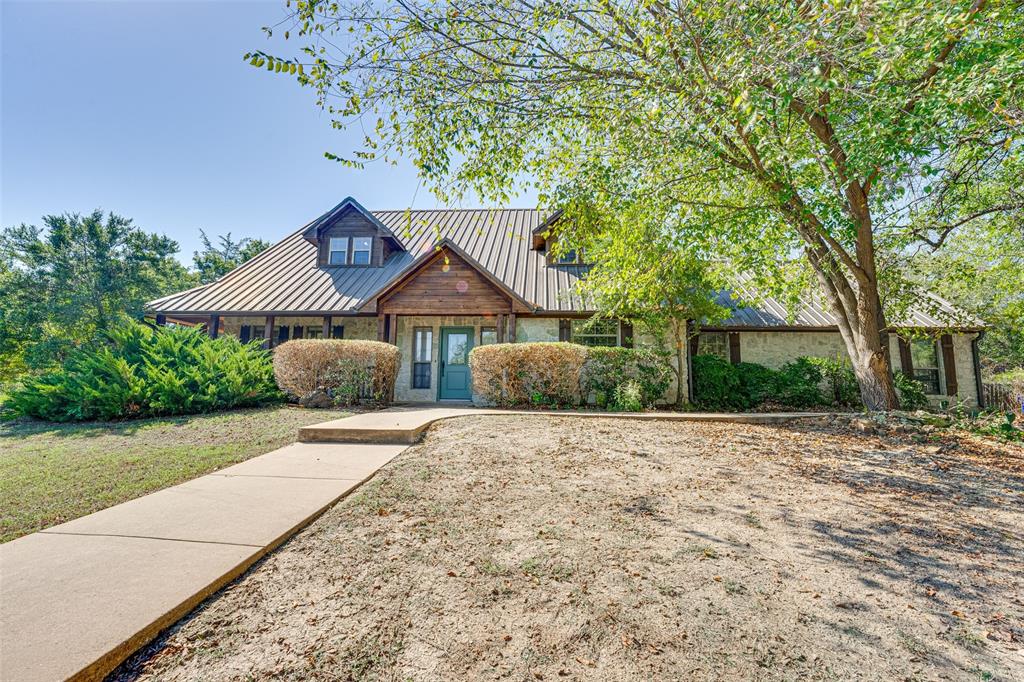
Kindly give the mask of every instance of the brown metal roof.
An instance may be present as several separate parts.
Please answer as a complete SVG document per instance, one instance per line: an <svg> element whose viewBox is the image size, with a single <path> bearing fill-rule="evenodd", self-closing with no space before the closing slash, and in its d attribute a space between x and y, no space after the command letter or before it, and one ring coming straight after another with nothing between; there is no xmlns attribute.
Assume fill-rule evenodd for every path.
<svg viewBox="0 0 1024 682"><path fill-rule="evenodd" d="M450 241L501 284L540 312L590 313L572 291L575 283L587 270L586 266L548 264L545 254L532 248L532 236L553 213L537 209L439 209L435 210L392 210L371 212L407 250L392 254L382 267L317 267L317 247L302 237L305 230L323 219L323 215L215 282L149 302L148 311L174 315L233 314L351 314L445 240ZM811 299L792 318L782 303L774 299L757 297L744 277L734 292L721 292L719 302L735 309L731 317L720 326L760 328L835 326L835 319L822 303ZM945 322L922 308L895 325L932 328L947 327L950 319L966 319L950 305L935 296L931 309L950 314ZM755 304L738 305L735 297ZM981 327L983 323L974 319L970 327ZM324 215L334 215L338 207Z"/></svg>

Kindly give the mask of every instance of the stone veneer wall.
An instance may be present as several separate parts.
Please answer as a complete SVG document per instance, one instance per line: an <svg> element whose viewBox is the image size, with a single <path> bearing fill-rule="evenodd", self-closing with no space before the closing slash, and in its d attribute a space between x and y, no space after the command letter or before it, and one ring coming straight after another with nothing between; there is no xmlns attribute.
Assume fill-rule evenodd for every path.
<svg viewBox="0 0 1024 682"><path fill-rule="evenodd" d="M377 321L375 317L333 316L331 326L344 325L344 339L377 340ZM263 329L265 324L265 317L261 316L240 317L224 316L221 321L222 333L227 333L237 337L243 325L250 325ZM296 317L290 316L275 316L275 328L282 325L287 325L291 327L297 325L322 328L323 318L319 316Z"/></svg>

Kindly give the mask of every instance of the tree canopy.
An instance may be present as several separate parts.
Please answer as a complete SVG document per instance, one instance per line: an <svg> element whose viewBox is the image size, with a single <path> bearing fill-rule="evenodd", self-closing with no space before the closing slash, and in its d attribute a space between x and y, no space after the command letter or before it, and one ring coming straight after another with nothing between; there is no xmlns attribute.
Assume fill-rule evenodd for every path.
<svg viewBox="0 0 1024 682"><path fill-rule="evenodd" d="M200 283L205 284L215 281L235 268L249 260L268 248L270 243L260 239L248 238L243 238L237 241L233 240L230 232L217 237L218 244L215 246L202 228L200 234L204 249L193 254L193 264L199 278Z"/></svg>
<svg viewBox="0 0 1024 682"><path fill-rule="evenodd" d="M766 293L790 292L809 281L792 273L796 255L834 314L869 408L896 406L884 333L920 291L900 266L922 245L941 244L964 225L1014 208L1020 198L972 189L1021 157L1024 24L1016 1L982 0L747 3L736 0L663 0L582 2L577 0L353 3L298 0L288 21L272 29L303 39L303 56L285 59L258 51L245 56L255 66L289 74L312 89L340 127L357 121L367 132L364 148L330 156L353 165L408 155L441 199L457 199L471 191L488 201L505 201L527 182L539 188L543 203L581 208L565 216L585 229L586 218L649 200L648 219L670 226L679 247L702 257L722 257L755 276Z"/></svg>

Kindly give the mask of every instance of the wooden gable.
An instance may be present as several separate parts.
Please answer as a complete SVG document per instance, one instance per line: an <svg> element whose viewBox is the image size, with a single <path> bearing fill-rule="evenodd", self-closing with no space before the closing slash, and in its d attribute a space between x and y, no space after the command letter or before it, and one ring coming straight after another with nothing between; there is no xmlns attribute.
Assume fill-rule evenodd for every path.
<svg viewBox="0 0 1024 682"><path fill-rule="evenodd" d="M406 276L389 291L384 293L377 302L378 313L411 315L418 314L467 315L505 313L523 309L521 305L491 281L472 264L449 248L442 247L438 252Z"/></svg>

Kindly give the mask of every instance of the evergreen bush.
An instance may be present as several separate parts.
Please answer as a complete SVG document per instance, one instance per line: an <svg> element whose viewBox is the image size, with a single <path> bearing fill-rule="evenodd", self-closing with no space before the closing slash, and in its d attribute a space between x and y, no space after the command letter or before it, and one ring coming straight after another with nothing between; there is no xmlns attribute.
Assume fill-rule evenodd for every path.
<svg viewBox="0 0 1024 682"><path fill-rule="evenodd" d="M673 377L668 353L645 348L591 347L587 350L582 379L582 393L585 398L592 393L598 406L606 406L613 400L616 389L626 381L636 382L642 407L649 407L664 398Z"/></svg>
<svg viewBox="0 0 1024 682"><path fill-rule="evenodd" d="M778 371L776 400L787 406L799 408L805 408L820 405L825 402L820 387L823 380L822 372L811 358L801 357L786 364Z"/></svg>
<svg viewBox="0 0 1024 682"><path fill-rule="evenodd" d="M910 411L925 408L928 404L928 398L927 398L924 385L920 382L908 376L901 371L897 371L893 373L895 386L897 393L901 409Z"/></svg>
<svg viewBox="0 0 1024 682"><path fill-rule="evenodd" d="M702 354L692 357L694 403L702 409L726 411L747 409L749 400L743 393L737 366L715 355Z"/></svg>
<svg viewBox="0 0 1024 682"><path fill-rule="evenodd" d="M17 414L55 421L103 420L200 413L270 403L282 398L275 384L269 353L259 347L258 342L243 344L229 335L212 340L200 328L154 327L138 322L130 322L111 330L95 345L74 350L60 368L24 379L8 396L7 406Z"/></svg>

